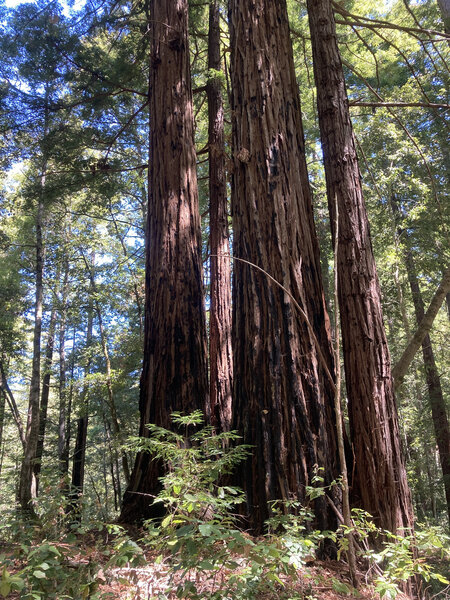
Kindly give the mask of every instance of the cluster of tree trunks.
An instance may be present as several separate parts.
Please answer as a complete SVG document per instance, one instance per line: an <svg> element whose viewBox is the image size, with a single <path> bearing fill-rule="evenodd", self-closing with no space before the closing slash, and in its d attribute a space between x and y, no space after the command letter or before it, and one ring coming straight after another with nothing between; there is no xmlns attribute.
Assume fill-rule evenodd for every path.
<svg viewBox="0 0 450 600"><path fill-rule="evenodd" d="M337 486L330 485L340 476L337 432L342 430L341 416L337 427L334 406L336 387L330 323L325 303L318 243L307 171L299 92L295 74L286 0L229 0L232 144L230 166L233 258L230 252L224 113L221 78L220 1L211 0L209 8L208 69L210 73L206 87L209 113L210 276L209 364L205 313L188 34L188 0L149 0L148 25L151 37L149 92L150 130L145 293L144 356L140 387L140 436L147 437L149 422L170 429L173 411L188 413L200 408L218 431L236 429L253 451L235 478L247 493L246 518L253 532L262 532L273 500L307 500L307 489L318 472L328 493L314 502L317 527L334 530L341 498ZM373 253L331 0L307 0L320 130L332 235L337 249L336 270L349 415L348 465L351 476L352 502L371 513L380 527L394 531L413 531L413 513L400 441L392 372L383 321L380 290ZM5 400L11 407L24 450L18 492L20 508L32 514L42 459L54 342L58 322L55 306L51 314L46 351L41 361L41 339L43 303L45 182L46 164L43 160L40 196L36 204L36 291L32 366L27 422L24 428L0 362L0 454ZM449 428L429 335L432 319L450 288L448 271L426 316L410 250L404 254L420 335L414 341L416 350L421 343L450 516L450 443ZM130 475L126 451L111 449L111 468L117 507L120 484L118 456L127 485L120 520L126 523L159 515L151 500L159 492L163 465L146 452L139 452ZM87 312L87 347L92 343L95 312L106 373L107 402L112 422L104 416L108 439L125 442L114 399L111 365L91 257L85 264L91 292ZM84 485L89 397L88 383L81 392L81 412L77 421L69 509L77 514ZM70 404L66 415L65 307L59 316L60 388L58 456L62 479L69 469ZM56 277L62 302L66 306L69 265L66 259ZM84 370L87 377L93 365L88 357ZM139 294L134 288L140 314Z"/></svg>
<svg viewBox="0 0 450 600"><path fill-rule="evenodd" d="M150 166L147 247L145 348L140 397L141 435L145 436L148 421L170 427L170 412L201 407L214 424L222 428L235 427L255 450L237 476L247 495L247 515L252 529L259 532L268 516L270 500L297 498L304 501L306 488L317 468L322 469L326 486L339 475L334 411L334 370L329 321L324 300L318 247L306 166L300 105L285 0L230 1L232 150L233 290L233 390L232 401L229 344L229 275L223 259L228 252L221 90L215 78L208 83L212 269L211 346L211 399L207 400L205 338L190 80L187 29L187 0L172 2L153 0L150 7L152 36L150 102ZM382 317L379 286L372 252L331 5L328 0L311 0L308 4L331 221L339 207L339 294L354 462L352 466L354 495L362 506L372 512L381 526L393 530L412 527L412 511L401 450L390 363ZM149 516L150 495L157 493L161 466L145 453L138 454L120 518L125 521ZM217 2L210 3L209 68L220 70ZM315 505L319 527L334 528L337 519L323 496Z"/></svg>

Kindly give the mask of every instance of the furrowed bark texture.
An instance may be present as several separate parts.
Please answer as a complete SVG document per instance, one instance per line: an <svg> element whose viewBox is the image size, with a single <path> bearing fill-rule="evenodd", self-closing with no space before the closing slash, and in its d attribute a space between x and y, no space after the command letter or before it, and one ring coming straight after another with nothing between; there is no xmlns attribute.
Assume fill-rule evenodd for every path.
<svg viewBox="0 0 450 600"><path fill-rule="evenodd" d="M224 112L220 77L214 77L209 80L207 86L209 121L208 139L209 147L209 184L210 206L210 251L211 255L210 266L210 389L211 423L221 431L230 430L232 415L232 388L233 370L231 340L232 317L231 306L231 260L223 256L230 253L228 223L224 136ZM220 32L220 17L219 2L216 0L210 3L209 15L208 68L217 71L221 71Z"/></svg>
<svg viewBox="0 0 450 600"><path fill-rule="evenodd" d="M177 410L187 413L199 408L207 411L208 399L206 333L202 273L200 220L198 206L192 99L188 44L188 0L151 0L150 5L152 45L151 49L150 140L149 204L147 234L145 338L143 369L141 379L140 406L140 436L148 436L147 423L154 423L167 428L171 425L170 414ZM149 516L151 497L144 494L155 494L160 486L161 466L147 453L141 453L137 456L129 487L125 493L121 521L135 521Z"/></svg>
<svg viewBox="0 0 450 600"><path fill-rule="evenodd" d="M332 373L333 366L328 317L325 309L319 255L306 168L300 106L288 25L285 0L230 0L231 34L231 66L234 168L232 193L233 245L234 256L257 264L291 292L308 316ZM326 377L309 330L289 296L260 272L248 265L235 260L233 293L234 387L235 416L233 428L240 430L244 442L256 448L240 473L240 484L246 489L249 521L253 530L260 531L269 513L268 501L278 499L305 499L305 486L310 485L315 465L323 468L326 485L336 476L338 471L333 402L333 384ZM315 506L318 526L326 529L335 527L335 517L322 497Z"/></svg>
<svg viewBox="0 0 450 600"><path fill-rule="evenodd" d="M368 219L364 202L342 65L337 44L334 18L330 0L308 0L307 4L311 34L320 128L331 223L335 222L335 206L337 201L339 211L338 281L344 361L349 408L350 426L354 456L353 500L373 515L378 525L393 532L401 528L412 528L412 506L401 449L397 414L388 348L383 322L380 289L371 244Z"/></svg>

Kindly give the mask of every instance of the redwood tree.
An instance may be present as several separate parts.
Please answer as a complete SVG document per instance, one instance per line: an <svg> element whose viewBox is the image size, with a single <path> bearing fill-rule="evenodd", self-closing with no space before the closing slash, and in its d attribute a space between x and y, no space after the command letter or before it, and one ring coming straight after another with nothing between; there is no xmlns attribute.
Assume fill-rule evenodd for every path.
<svg viewBox="0 0 450 600"><path fill-rule="evenodd" d="M303 501L316 466L321 467L326 484L336 477L338 468L333 409L333 369L328 318L325 307L318 248L306 167L299 97L295 74L285 0L230 0L231 67L234 169L232 191L233 249L235 257L255 264L284 286L289 295L257 269L236 259L234 266L233 306L234 378L234 425L242 434L244 443L255 445L255 450L240 473L240 482L246 490L250 523L254 530L259 531L269 514L268 501L295 498ZM316 504L317 524L323 529L335 527L335 518L323 497ZM291 298L298 302L311 324L311 330ZM323 350L322 361L319 356L318 345ZM318 341L313 340L312 329Z"/></svg>
<svg viewBox="0 0 450 600"><path fill-rule="evenodd" d="M210 250L211 254L210 269L210 388L211 422L221 430L230 430L232 414L232 380L233 374L231 340L231 269L230 260L226 255L230 253L228 223L224 136L224 110L219 73L221 69L220 24L220 4L218 0L213 0L209 6L208 65L210 76L207 85L209 123L208 132L209 159L210 233Z"/></svg>
<svg viewBox="0 0 450 600"><path fill-rule="evenodd" d="M368 219L363 197L358 163L341 60L337 43L334 17L330 0L307 0L313 55L314 72L317 91L318 114L326 179L329 208L333 232L338 207L338 289L344 360L354 464L353 497L363 508L372 514L380 526L394 532L401 528L412 528L412 506L401 449L390 359L383 322L380 288L371 244Z"/></svg>
<svg viewBox="0 0 450 600"><path fill-rule="evenodd" d="M191 412L195 409L208 407L206 336L202 273L200 221L198 203L193 121L193 112L188 43L188 0L151 0L150 129L149 196L146 249L146 298L143 367L140 394L140 436L149 436L146 424L151 423L170 428L170 416L173 411ZM150 508L151 496L159 488L160 465L147 453L138 453L129 486L125 495L121 517L122 521L133 521L153 514Z"/></svg>

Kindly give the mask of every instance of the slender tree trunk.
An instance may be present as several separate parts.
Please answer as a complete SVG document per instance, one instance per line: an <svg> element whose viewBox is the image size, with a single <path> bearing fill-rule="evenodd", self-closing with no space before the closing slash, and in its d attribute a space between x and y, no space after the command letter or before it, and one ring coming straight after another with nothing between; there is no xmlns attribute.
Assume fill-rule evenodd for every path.
<svg viewBox="0 0 450 600"><path fill-rule="evenodd" d="M413 529L412 505L401 448L397 414L388 348L383 322L380 290L370 238L368 220L363 197L355 145L341 60L337 43L331 0L307 0L311 35L319 119L331 222L335 222L337 204L339 211L339 250L338 255L339 295L343 348L351 432L355 460L353 486L354 500L375 517L376 524L395 533L402 528Z"/></svg>
<svg viewBox="0 0 450 600"><path fill-rule="evenodd" d="M21 444L24 452L26 447L25 432L22 420L13 394L8 384L4 365L3 361L0 357L0 388L5 395L6 400L10 409L15 423L17 427Z"/></svg>
<svg viewBox="0 0 450 600"><path fill-rule="evenodd" d="M230 430L232 415L232 385L233 373L231 339L232 316L231 307L231 262L226 256L230 253L227 206L227 193L225 163L224 128L224 112L220 76L214 75L208 81L207 88L209 119L208 139L209 143L210 247L211 258L210 265L211 278L210 283L210 388L211 422L221 431ZM220 23L220 4L218 0L214 0L210 3L209 14L208 60L208 69L217 72L221 71Z"/></svg>
<svg viewBox="0 0 450 600"><path fill-rule="evenodd" d="M3 441L3 435L5 420L5 410L6 398L6 394L0 387L0 455L1 453L0 460L0 478L1 476L2 467L3 461L3 452L4 448Z"/></svg>
<svg viewBox="0 0 450 600"><path fill-rule="evenodd" d="M243 442L256 447L238 475L240 484L246 489L249 525L259 532L270 514L269 501L295 498L304 502L315 468L320 467L327 486L339 473L334 422L334 399L333 364L329 321L325 306L321 277L321 268L306 166L300 106L285 0L230 0L231 72L234 168L232 186L233 252L236 257L257 265L288 290L292 297L273 283L264 273L238 260L234 263L233 308L234 393L235 416L233 426L242 434ZM336 528L335 516L323 496L317 500L315 507L318 526L322 529ZM323 363L310 329L294 303L293 297L306 314L323 353Z"/></svg>
<svg viewBox="0 0 450 600"><path fill-rule="evenodd" d="M67 312L69 267L67 256L64 261L64 277L62 286L61 309L59 328L59 409L58 432L58 455L59 467L61 474L61 478L63 481L68 472L69 462L69 446L68 439L70 435L70 429L69 425L70 419L69 415L70 410L67 404L66 360L65 348L66 336Z"/></svg>
<svg viewBox="0 0 450 600"><path fill-rule="evenodd" d="M47 420L48 405L50 390L51 369L53 357L55 332L57 316L56 306L54 305L51 311L47 343L44 361L44 375L42 381L42 390L40 406L39 421L39 436L36 451L36 457L34 467L34 476L36 479L36 494L38 494L39 489L39 479L41 470Z"/></svg>
<svg viewBox="0 0 450 600"><path fill-rule="evenodd" d="M170 416L173 411L180 410L186 413L199 408L208 411L208 395L205 316L202 275L200 222L198 204L193 122L193 112L188 45L188 0L150 0L151 23L150 112L149 208L147 224L146 267L146 297L143 369L141 379L140 412L141 416L140 436L149 436L146 424L151 423L170 428ZM121 519L125 521L135 521L151 515L149 494L155 494L160 486L161 466L146 453L138 453L128 489L124 497Z"/></svg>
<svg viewBox="0 0 450 600"><path fill-rule="evenodd" d="M435 360L431 339L428 333L423 339L422 344L422 352L433 423L434 431L439 454L440 465L442 469L444 486L447 505L448 518L450 523L450 428L442 389L439 375ZM407 249L405 253L405 260L413 301L417 323L420 324L424 318L425 313L424 304L421 293L416 272L413 256L411 250Z"/></svg>
<svg viewBox="0 0 450 600"><path fill-rule="evenodd" d="M395 381L396 388L400 385L418 349L423 344L430 332L434 321L450 288L450 265L443 276L442 280L435 293L426 312L423 307L422 312L423 316L417 324L417 329L404 351L402 355L392 371Z"/></svg>
<svg viewBox="0 0 450 600"><path fill-rule="evenodd" d="M404 247L404 257L407 274L412 296L416 319L418 327L416 333L408 345L394 371L400 382L406 371L405 363L412 360L411 355L421 342L422 353L436 442L438 447L440 464L442 469L449 523L450 525L450 429L447 411L429 332L437 312L441 306L450 284L450 266L446 271L436 293L435 293L426 313L417 275L414 258L410 245L408 232L402 226L403 216L397 199L393 193L391 199L391 207L397 226L397 239L403 241Z"/></svg>
<svg viewBox="0 0 450 600"><path fill-rule="evenodd" d="M42 233L44 208L43 200L39 198L36 214L36 254L35 277L35 316L33 340L33 350L31 378L25 437L25 449L21 467L17 498L21 509L24 513L34 516L34 509L32 502L36 497L36 479L34 473L34 467L39 436L39 414L41 371L41 335L42 327L43 293L44 250ZM45 180L45 165L42 177L42 193Z"/></svg>
<svg viewBox="0 0 450 600"><path fill-rule="evenodd" d="M114 495L114 507L117 512L120 508L122 495L120 481L120 471L117 450L113 447L110 424L107 420L105 415L103 412L103 419L109 453L109 462L110 472Z"/></svg>
<svg viewBox="0 0 450 600"><path fill-rule="evenodd" d="M89 382L85 381L81 396L81 413L77 421L77 427L73 457L69 508L76 518L80 520L81 514L81 508L80 503L84 490L86 448L88 424L89 398ZM92 296L93 292L91 287L89 296L88 317L86 341L86 348L89 350L92 343L93 329L93 301ZM90 374L91 368L91 358L89 353L85 369L85 378ZM94 257L92 257L92 264L94 261Z"/></svg>
<svg viewBox="0 0 450 600"><path fill-rule="evenodd" d="M139 289L140 282L138 277L135 271L130 269L130 272L133 283L133 292L135 300L139 323L139 328L140 336L141 340L143 336L143 314L141 296ZM120 233L113 211L110 208L110 215L113 222L116 233L121 245L124 256L127 258L129 253L126 245L124 239Z"/></svg>
<svg viewBox="0 0 450 600"><path fill-rule="evenodd" d="M121 446L123 445L125 441L120 423L118 418L113 389L112 378L112 371L105 329L104 328L102 315L98 298L98 292L94 272L94 264L90 266L86 259L84 259L89 276L94 299L95 310L97 315L102 350L105 362L105 370L106 384L108 396L108 406L110 411L112 424L115 437ZM130 481L130 475L127 455L123 447L121 450L122 465L125 479L127 485Z"/></svg>

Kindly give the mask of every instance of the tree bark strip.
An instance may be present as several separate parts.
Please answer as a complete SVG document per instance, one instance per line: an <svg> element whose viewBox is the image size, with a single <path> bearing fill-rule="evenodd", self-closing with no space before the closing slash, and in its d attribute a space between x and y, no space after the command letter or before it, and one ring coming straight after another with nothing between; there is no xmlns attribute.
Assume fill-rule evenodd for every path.
<svg viewBox="0 0 450 600"><path fill-rule="evenodd" d="M353 486L353 500L373 515L377 524L383 528L395 532L404 528L409 531L413 525L412 506L402 454L390 361L382 314L380 289L371 245L368 220L362 192L359 170L342 65L337 43L335 23L330 0L308 0L307 4L311 34L319 120L331 223L336 219L335 202L339 208L339 250L337 259L339 280L339 300L346 381L349 404L350 428L355 460Z"/></svg>
<svg viewBox="0 0 450 600"><path fill-rule="evenodd" d="M231 263L227 256L230 252L228 223L224 133L224 111L220 77L215 74L210 76L207 85L209 123L208 136L209 155L210 237L210 320L209 324L210 340L210 388L211 422L220 431L230 430L232 417L232 387L233 373L231 339L232 318L231 305ZM208 60L208 68L216 72L221 71L220 22L220 6L218 0L214 0L210 3L209 14Z"/></svg>
<svg viewBox="0 0 450 600"><path fill-rule="evenodd" d="M193 120L193 111L188 42L188 0L150 0L151 27L149 201L146 248L146 295L144 349L144 358L140 392L140 436L149 436L146 424L151 423L170 428L170 414L177 410L187 413L199 408L209 412L206 348L206 330L202 275L200 222L198 202ZM161 465L146 453L138 453L128 489L124 497L121 521L134 521L151 516L150 497L144 494L155 494L160 487Z"/></svg>
<svg viewBox="0 0 450 600"><path fill-rule="evenodd" d="M230 0L231 72L234 168L232 186L233 248L235 257L255 264L291 292L307 315L324 354L330 373L333 369L329 321L325 307L320 264L306 165L300 107L288 24L286 2L282 0ZM334 385L328 379L320 362L310 330L288 294L273 284L265 274L238 260L234 266L233 310L234 390L235 415L233 427L239 430L244 442L256 448L239 475L239 483L246 489L248 520L254 531L261 531L270 511L268 504L271 500L306 499L306 490L317 466L324 469L325 486L329 484L339 473L334 422ZM314 507L320 529L335 528L336 518L324 498L319 498Z"/></svg>

